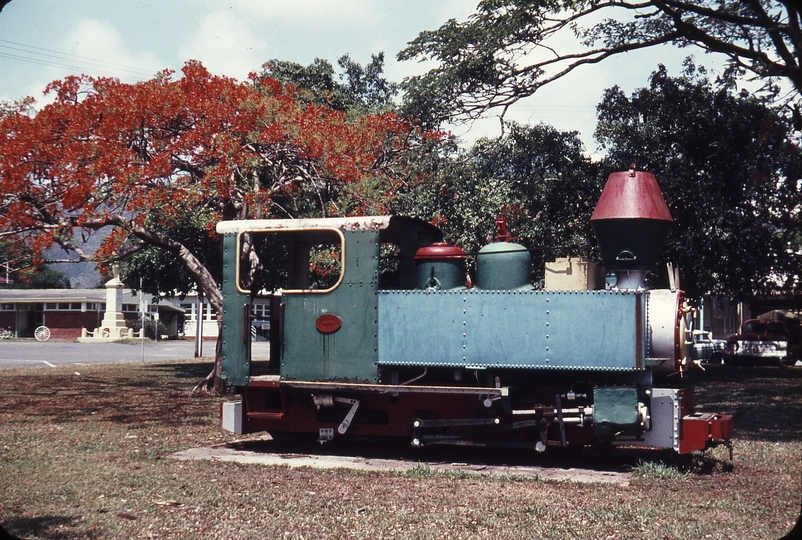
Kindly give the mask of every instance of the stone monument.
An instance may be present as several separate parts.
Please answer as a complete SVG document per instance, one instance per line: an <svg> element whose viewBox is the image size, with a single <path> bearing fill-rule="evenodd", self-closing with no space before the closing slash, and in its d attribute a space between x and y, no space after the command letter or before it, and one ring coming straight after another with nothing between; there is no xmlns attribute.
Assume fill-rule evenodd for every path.
<svg viewBox="0 0 802 540"><path fill-rule="evenodd" d="M122 290L124 286L123 282L119 278L119 267L115 264L112 268L113 278L105 284L106 290L106 307L100 328L95 328L90 337L86 329L82 332L82 336L78 341L114 341L133 338L133 330L126 326L124 316L122 312Z"/></svg>

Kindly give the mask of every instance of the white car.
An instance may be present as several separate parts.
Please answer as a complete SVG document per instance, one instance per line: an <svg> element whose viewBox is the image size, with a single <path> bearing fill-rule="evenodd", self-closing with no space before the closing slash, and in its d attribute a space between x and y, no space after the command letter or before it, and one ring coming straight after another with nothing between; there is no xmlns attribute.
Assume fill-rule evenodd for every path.
<svg viewBox="0 0 802 540"><path fill-rule="evenodd" d="M700 361L704 363L720 363L722 362L727 344L726 340L712 338L711 332L700 330L686 330L686 341L689 345L689 355L691 361Z"/></svg>

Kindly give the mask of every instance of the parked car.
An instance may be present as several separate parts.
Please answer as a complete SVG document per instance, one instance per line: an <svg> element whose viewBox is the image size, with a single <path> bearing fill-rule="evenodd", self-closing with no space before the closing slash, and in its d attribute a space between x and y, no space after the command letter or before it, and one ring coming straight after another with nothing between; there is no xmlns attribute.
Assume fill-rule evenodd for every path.
<svg viewBox="0 0 802 540"><path fill-rule="evenodd" d="M786 361L788 356L788 330L784 322L776 320L769 320L751 319L744 322L741 334L729 337L724 357L726 363L745 363L749 362L768 363L782 363Z"/></svg>
<svg viewBox="0 0 802 540"><path fill-rule="evenodd" d="M690 360L695 362L712 363L722 363L727 344L726 340L712 338L711 332L700 330L686 330L686 341L689 345L689 352Z"/></svg>

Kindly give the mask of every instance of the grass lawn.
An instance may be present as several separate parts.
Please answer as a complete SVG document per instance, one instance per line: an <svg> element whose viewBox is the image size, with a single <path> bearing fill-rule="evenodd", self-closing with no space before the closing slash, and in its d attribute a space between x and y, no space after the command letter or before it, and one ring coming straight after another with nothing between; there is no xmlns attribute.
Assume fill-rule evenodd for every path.
<svg viewBox="0 0 802 540"><path fill-rule="evenodd" d="M211 368L207 363L184 361L159 364L126 364L0 371L0 525L25 539L190 538L215 539L354 538L633 539L779 538L790 530L799 515L802 498L802 368L712 366L697 376L696 408L735 414L735 455L732 470L722 465L728 453L723 448L695 457L691 468L662 465L657 454L640 455L641 464L628 457L582 455L584 467L602 466L633 471L628 485L544 481L532 478L441 473L418 465L405 473L360 472L340 469L328 471L202 461L176 461L163 456L178 450L235 440L219 427L217 398L190 395L189 391ZM455 448L452 459L460 462L460 448ZM532 455L533 464L545 460Z"/></svg>

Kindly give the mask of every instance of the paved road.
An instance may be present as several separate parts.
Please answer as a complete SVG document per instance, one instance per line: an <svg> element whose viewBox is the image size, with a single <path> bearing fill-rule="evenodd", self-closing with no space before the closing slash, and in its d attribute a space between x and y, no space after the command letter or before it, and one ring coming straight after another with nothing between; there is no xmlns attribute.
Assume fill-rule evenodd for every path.
<svg viewBox="0 0 802 540"><path fill-rule="evenodd" d="M61 365L82 365L100 363L159 361L190 358L194 358L194 341L165 341L156 343L146 342L143 348L140 342L135 344L121 343L81 343L61 341L40 342L33 340L2 340L0 344L0 369L31 367L51 367ZM204 341L203 346L204 359L211 361L214 355L215 341ZM255 342L254 347L254 354L261 356L265 355L269 345L265 342Z"/></svg>

